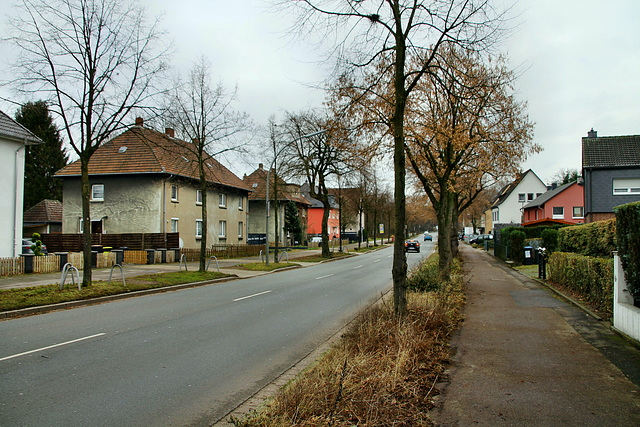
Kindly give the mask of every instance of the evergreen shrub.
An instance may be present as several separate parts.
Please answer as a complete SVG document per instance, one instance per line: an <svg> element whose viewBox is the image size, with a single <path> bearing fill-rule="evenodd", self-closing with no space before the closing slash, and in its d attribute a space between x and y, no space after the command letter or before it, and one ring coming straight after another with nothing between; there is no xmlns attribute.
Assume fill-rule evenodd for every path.
<svg viewBox="0 0 640 427"><path fill-rule="evenodd" d="M627 284L627 288L636 301L640 300L640 202L636 202L613 208L616 214L617 226L616 234L619 254L622 264Z"/></svg>
<svg viewBox="0 0 640 427"><path fill-rule="evenodd" d="M563 228L558 231L558 250L562 252L571 252L594 257L611 257L612 252L616 250L616 218L613 219L586 224Z"/></svg>

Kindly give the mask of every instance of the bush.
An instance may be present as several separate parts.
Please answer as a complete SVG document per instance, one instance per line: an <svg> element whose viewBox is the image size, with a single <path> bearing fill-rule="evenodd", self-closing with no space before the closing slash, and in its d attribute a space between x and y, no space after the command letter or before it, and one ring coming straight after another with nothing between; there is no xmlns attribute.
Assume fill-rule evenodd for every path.
<svg viewBox="0 0 640 427"><path fill-rule="evenodd" d="M42 251L42 244L41 237L39 233L33 233L32 238L32 240L33 244L31 246L31 251L32 249L34 255L37 256L44 256L43 252Z"/></svg>
<svg viewBox="0 0 640 427"><path fill-rule="evenodd" d="M410 290L420 292L425 292L434 291L440 288L438 258L437 254L433 254L428 259L421 263L415 268L411 270L407 278L407 288Z"/></svg>
<svg viewBox="0 0 640 427"><path fill-rule="evenodd" d="M617 224L617 228L616 232L619 254L623 267L628 290L633 296L635 300L640 300L640 202L636 202L616 207L614 210L616 214Z"/></svg>
<svg viewBox="0 0 640 427"><path fill-rule="evenodd" d="M548 259L549 279L553 282L568 288L610 316L613 308L613 260L609 258L596 258L573 253L555 252Z"/></svg>
<svg viewBox="0 0 640 427"><path fill-rule="evenodd" d="M554 229L549 228L542 231L541 235L542 239L542 244L545 249L550 253L555 251L557 247L558 231Z"/></svg>
<svg viewBox="0 0 640 427"><path fill-rule="evenodd" d="M526 237L526 233L517 229L509 232L509 238L510 246L512 249L512 258L516 261L522 263L524 254L524 244Z"/></svg>
<svg viewBox="0 0 640 427"><path fill-rule="evenodd" d="M558 231L558 250L562 252L571 252L594 257L610 257L612 252L616 250L616 219L605 220L592 223L564 228Z"/></svg>

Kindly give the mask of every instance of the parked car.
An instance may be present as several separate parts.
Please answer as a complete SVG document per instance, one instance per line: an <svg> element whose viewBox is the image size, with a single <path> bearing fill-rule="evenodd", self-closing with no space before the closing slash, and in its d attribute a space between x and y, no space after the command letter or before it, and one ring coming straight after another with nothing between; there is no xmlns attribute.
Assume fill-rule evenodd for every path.
<svg viewBox="0 0 640 427"><path fill-rule="evenodd" d="M412 239L410 239L405 241L405 250L406 252L411 251L415 251L419 253L420 251L420 244L418 240Z"/></svg>
<svg viewBox="0 0 640 427"><path fill-rule="evenodd" d="M431 241L433 240L431 235L427 233L425 233L424 236L424 241Z"/></svg>
<svg viewBox="0 0 640 427"><path fill-rule="evenodd" d="M320 236L313 236L315 237L311 237L310 242L315 243L321 243L322 241L322 237Z"/></svg>
<svg viewBox="0 0 640 427"><path fill-rule="evenodd" d="M486 240L491 240L493 239L493 235L489 234L481 234L483 235L478 235L478 236L472 239L470 239L469 243L472 244L479 244L485 241Z"/></svg>
<svg viewBox="0 0 640 427"><path fill-rule="evenodd" d="M22 241L22 253L25 254L32 254L34 253L30 246L34 245L34 244L32 240L23 238ZM42 253L45 255L49 254L46 246L43 242L42 247Z"/></svg>

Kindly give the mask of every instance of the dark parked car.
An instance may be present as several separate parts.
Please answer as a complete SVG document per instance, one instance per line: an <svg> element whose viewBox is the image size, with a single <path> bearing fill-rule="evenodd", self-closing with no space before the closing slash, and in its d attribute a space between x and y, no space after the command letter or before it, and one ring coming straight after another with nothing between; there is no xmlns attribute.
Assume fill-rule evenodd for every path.
<svg viewBox="0 0 640 427"><path fill-rule="evenodd" d="M29 239L24 239L23 237L22 242L22 253L25 254L33 254L33 249L32 251L31 246L35 243ZM42 247L42 253L45 255L49 254L46 246L43 242Z"/></svg>
<svg viewBox="0 0 640 427"><path fill-rule="evenodd" d="M491 240L493 239L493 235L489 234L483 234L474 238L469 241L470 244L480 244L484 242L486 240Z"/></svg>
<svg viewBox="0 0 640 427"><path fill-rule="evenodd" d="M424 241L432 241L432 236L430 234L426 233L424 235Z"/></svg>
<svg viewBox="0 0 640 427"><path fill-rule="evenodd" d="M420 244L417 240L413 239L411 239L405 241L405 250L406 252L411 251L415 251L419 253L420 251Z"/></svg>

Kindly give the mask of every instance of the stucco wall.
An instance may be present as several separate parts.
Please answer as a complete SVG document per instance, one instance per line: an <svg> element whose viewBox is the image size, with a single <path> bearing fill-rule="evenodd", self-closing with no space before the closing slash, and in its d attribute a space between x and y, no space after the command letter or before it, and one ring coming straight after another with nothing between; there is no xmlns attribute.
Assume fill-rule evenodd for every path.
<svg viewBox="0 0 640 427"><path fill-rule="evenodd" d="M0 257L11 257L18 256L21 251L22 225L23 205L24 171L25 148L18 143L0 139L0 181L3 185L0 185L0 219Z"/></svg>

